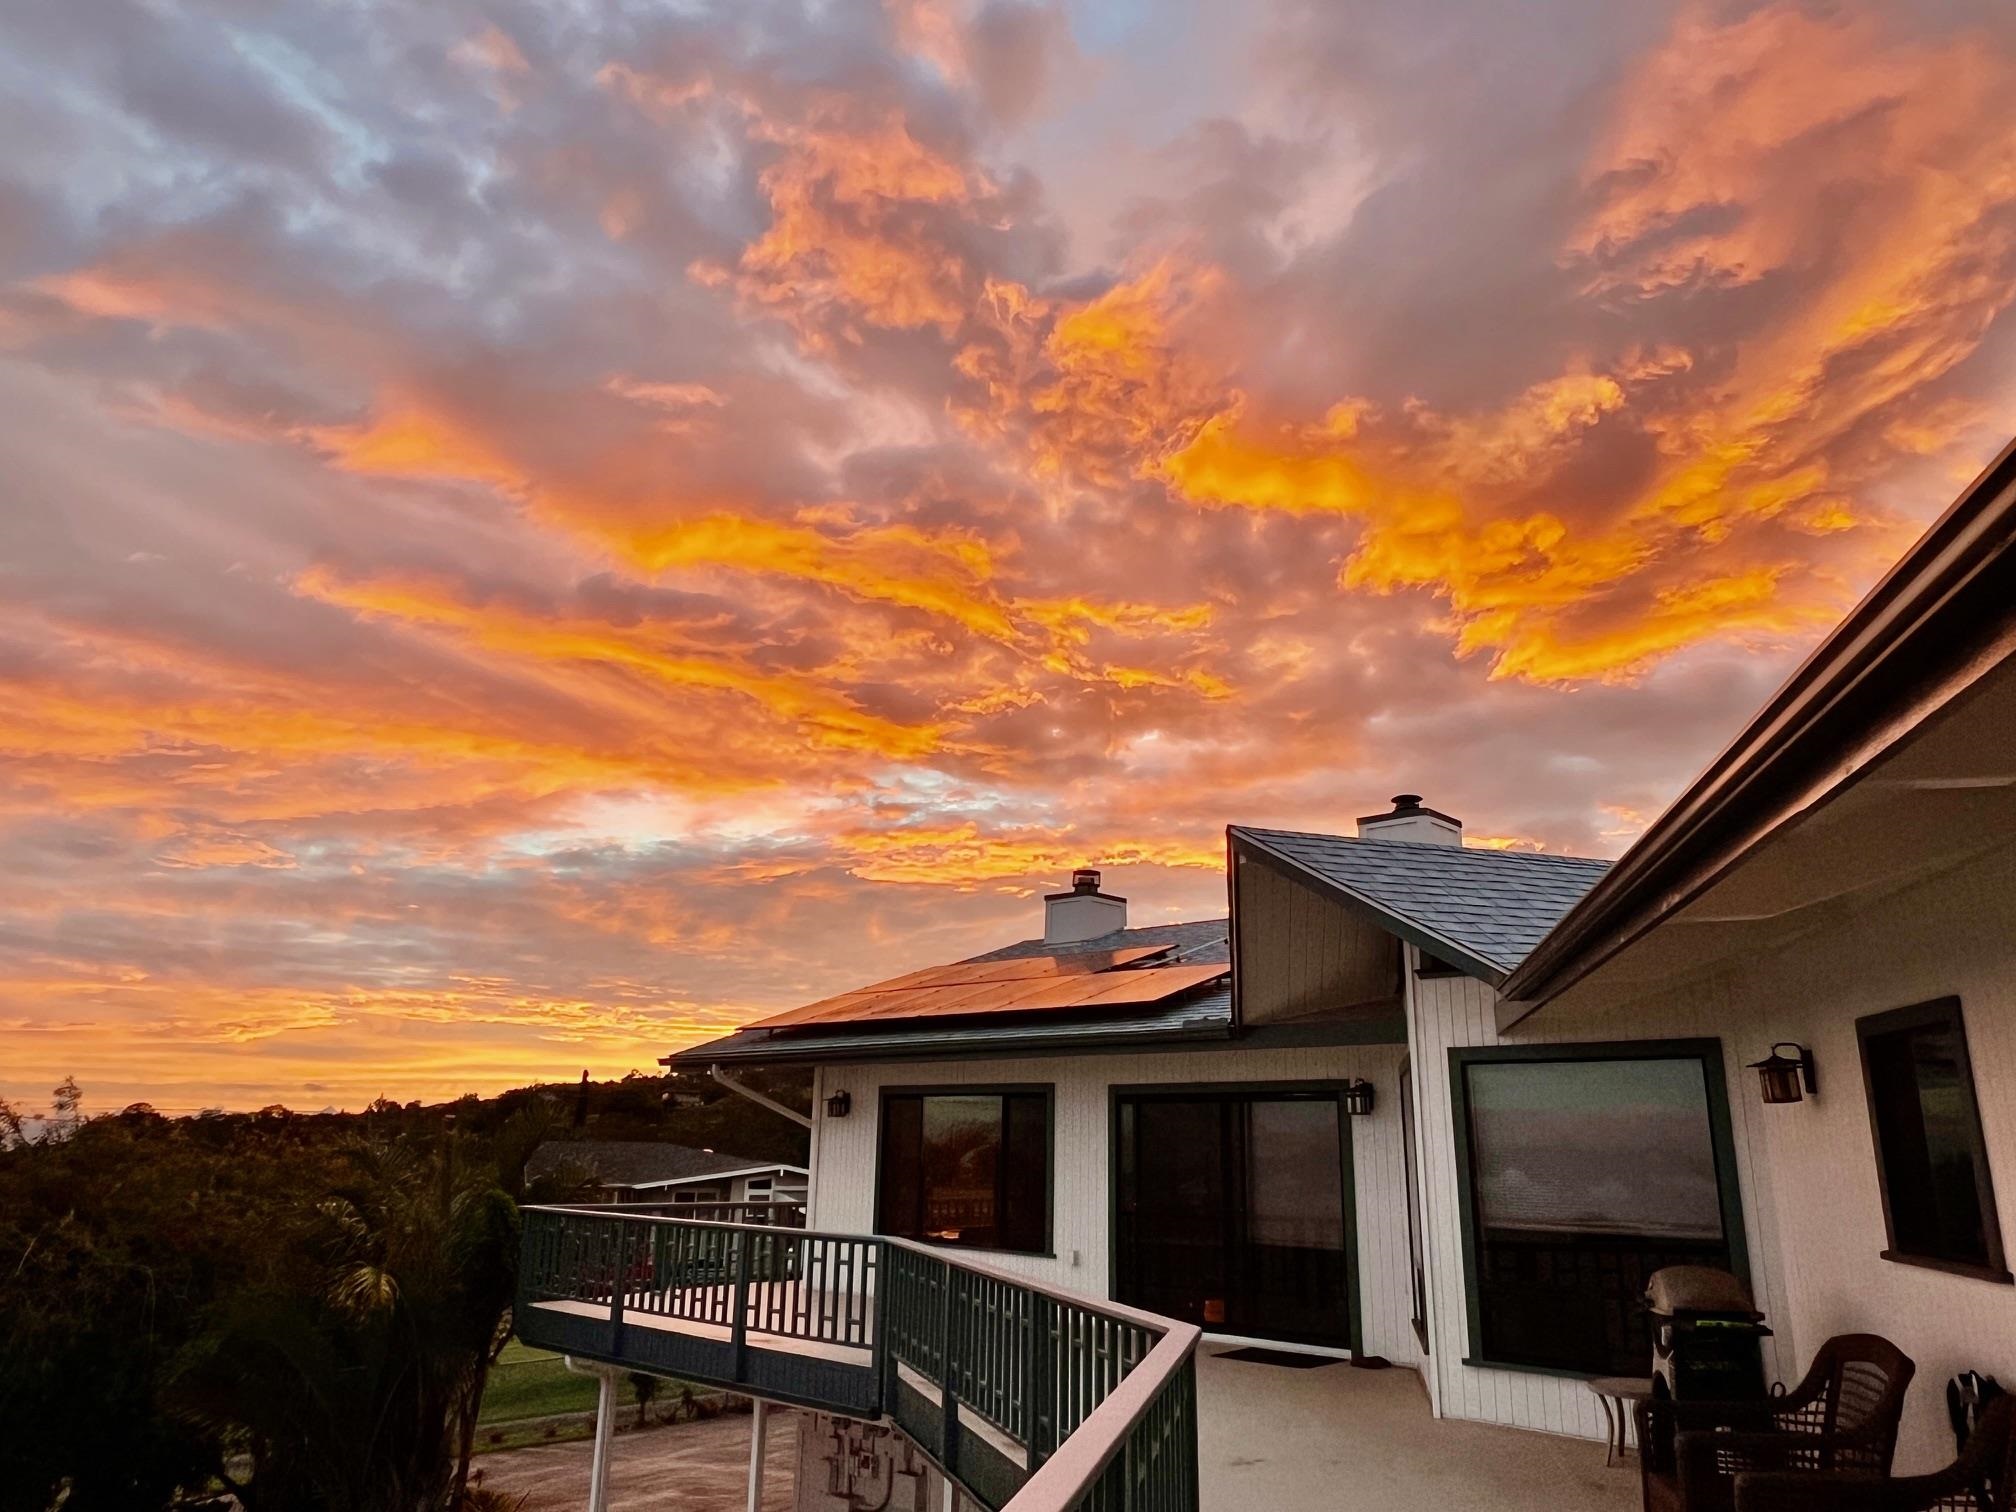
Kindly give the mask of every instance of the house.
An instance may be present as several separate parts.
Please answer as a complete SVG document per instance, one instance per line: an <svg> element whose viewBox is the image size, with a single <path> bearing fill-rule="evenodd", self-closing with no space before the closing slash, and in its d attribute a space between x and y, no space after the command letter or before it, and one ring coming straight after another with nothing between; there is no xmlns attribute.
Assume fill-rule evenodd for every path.
<svg viewBox="0 0 2016 1512"><path fill-rule="evenodd" d="M527 1181L574 1171L596 1184L600 1200L609 1203L708 1204L804 1203L809 1174L805 1167L659 1141L553 1140L538 1145L526 1162Z"/></svg>
<svg viewBox="0 0 2016 1512"><path fill-rule="evenodd" d="M1645 1278L1671 1263L1713 1264L1745 1277L1769 1323L1768 1374L1792 1381L1830 1335L1879 1332L1917 1361L1897 1458L1901 1471L1942 1464L1952 1453L1939 1384L1964 1368L2016 1379L2016 1303L2005 1214L2016 1166L2016 446L1991 466L1617 862L1464 847L1460 822L1405 793L1343 835L1228 827L1225 919L1136 928L1089 868L1045 901L1041 935L821 1000L668 1058L680 1068L812 1067L810 1222L820 1245L863 1245L843 1330L774 1332L827 1350L858 1343L872 1379L750 1366L743 1333L732 1365L759 1395L825 1409L805 1441L898 1475L944 1468L982 1505L1076 1506L1099 1474L1174 1475L1157 1505L1197 1505L1197 1478L1152 1457L1211 1411L1176 1356L1202 1338L1414 1370L1435 1416L1600 1440L1608 1425L1590 1378L1648 1373ZM582 1319L552 1344L609 1359L632 1302L555 1283L539 1294ZM1056 1370L1083 1372L1087 1411L1064 1411ZM1123 1329L1122 1359L1082 1340Z"/></svg>

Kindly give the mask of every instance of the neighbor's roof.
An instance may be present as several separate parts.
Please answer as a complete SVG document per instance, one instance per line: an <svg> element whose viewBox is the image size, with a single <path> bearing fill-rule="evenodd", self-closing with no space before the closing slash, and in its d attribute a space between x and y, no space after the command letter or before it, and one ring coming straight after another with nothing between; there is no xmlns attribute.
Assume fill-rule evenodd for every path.
<svg viewBox="0 0 2016 1512"><path fill-rule="evenodd" d="M1025 939L967 959L962 965L1045 957L1071 958L1153 948L1157 968L1219 967L1202 981L1161 1000L1088 1012L1080 1006L1023 1013L990 1012L977 1020L938 1016L848 1024L833 1022L753 1026L665 1058L665 1064L679 1066L759 1062L826 1061L970 1054L977 1050L1003 1054L1127 1044L1226 1038L1231 1030L1227 921L1219 919L1114 931L1099 937L1063 945ZM1105 975L1141 975L1140 969L1122 969Z"/></svg>
<svg viewBox="0 0 2016 1512"><path fill-rule="evenodd" d="M1390 841L1231 826L1233 840L1269 856L1287 868L1375 912L1397 934L1451 964L1495 983L1501 981L1602 876L1611 863L1596 859L1404 841Z"/></svg>
<svg viewBox="0 0 2016 1512"><path fill-rule="evenodd" d="M528 1179L552 1174L565 1167L587 1168L605 1185L626 1187L662 1183L755 1170L800 1169L785 1163L655 1141L550 1140L538 1146L527 1160L525 1172Z"/></svg>
<svg viewBox="0 0 2016 1512"><path fill-rule="evenodd" d="M2016 653L2016 442L2010 444L1806 660L1701 776L1646 830L1606 876L1504 985L1507 998L1543 1004L1700 896L1778 830L1825 804Z"/></svg>

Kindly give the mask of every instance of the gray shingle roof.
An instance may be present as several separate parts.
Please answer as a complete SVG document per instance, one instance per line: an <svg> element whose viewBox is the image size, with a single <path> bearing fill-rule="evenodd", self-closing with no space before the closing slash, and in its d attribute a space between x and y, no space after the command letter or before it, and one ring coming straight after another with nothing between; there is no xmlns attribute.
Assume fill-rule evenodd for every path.
<svg viewBox="0 0 2016 1512"><path fill-rule="evenodd" d="M1145 964L1159 965L1229 963L1230 959L1227 922L1224 918L1116 930L1091 939L1067 944L1050 944L1039 938L1024 940L966 959L985 961L1153 946L1170 946L1170 954Z"/></svg>
<svg viewBox="0 0 2016 1512"><path fill-rule="evenodd" d="M1602 875L1611 863L1597 859L1398 841L1384 841L1233 826L1233 835L1413 928L1409 935L1432 951L1434 940L1446 941L1489 968L1502 980Z"/></svg>
<svg viewBox="0 0 2016 1512"><path fill-rule="evenodd" d="M619 1186L701 1177L735 1171L767 1168L779 1162L655 1141L575 1140L545 1141L533 1151L525 1166L528 1179L549 1174L565 1166L588 1169L606 1185Z"/></svg>

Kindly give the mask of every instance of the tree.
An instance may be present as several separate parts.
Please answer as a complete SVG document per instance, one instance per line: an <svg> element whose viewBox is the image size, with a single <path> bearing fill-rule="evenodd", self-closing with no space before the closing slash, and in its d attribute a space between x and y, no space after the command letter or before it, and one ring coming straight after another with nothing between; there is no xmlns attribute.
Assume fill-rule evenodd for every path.
<svg viewBox="0 0 2016 1512"><path fill-rule="evenodd" d="M459 1162L452 1138L422 1156L409 1143L354 1145L344 1151L345 1177L289 1236L293 1281L236 1297L221 1311L216 1327L185 1357L173 1383L188 1412L234 1439L252 1467L227 1483L247 1512L435 1512L458 1505L466 1484L477 1410L489 1370L508 1335L517 1255L517 1214L486 1164Z"/></svg>

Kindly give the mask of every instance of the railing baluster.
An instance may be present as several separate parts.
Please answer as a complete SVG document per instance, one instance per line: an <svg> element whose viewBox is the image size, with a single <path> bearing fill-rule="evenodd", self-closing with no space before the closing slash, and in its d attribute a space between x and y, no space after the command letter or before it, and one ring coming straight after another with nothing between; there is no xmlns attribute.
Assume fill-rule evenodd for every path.
<svg viewBox="0 0 2016 1512"><path fill-rule="evenodd" d="M733 1248L736 1256L731 1338L734 1380L740 1384L747 1381L747 1310L751 1253L748 1241L751 1236L747 1231L738 1231Z"/></svg>
<svg viewBox="0 0 2016 1512"><path fill-rule="evenodd" d="M599 1352L579 1331L606 1316L609 1358L625 1364L637 1348L647 1369L675 1368L685 1356L651 1335L710 1333L689 1325L727 1326L726 1385L739 1390L792 1339L864 1350L850 1386L836 1388L831 1410L884 1415L917 1429L954 1480L1004 1474L998 1454L969 1439L969 1410L1021 1449L1015 1485L1040 1480L1002 1512L1040 1505L1044 1512L1195 1512L1198 1502L1194 1329L1112 1306L1076 1301L1035 1284L899 1240L811 1233L782 1227L784 1209L725 1206L740 1222L699 1221L688 1208L666 1217L647 1212L527 1208L521 1254L519 1327L529 1343ZM899 1384L910 1373L939 1392L935 1424L916 1424L917 1398ZM565 1324L566 1308L542 1313L542 1303L591 1302Z"/></svg>

